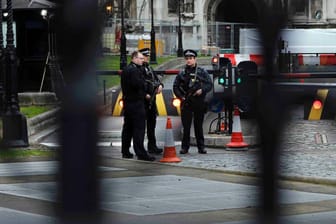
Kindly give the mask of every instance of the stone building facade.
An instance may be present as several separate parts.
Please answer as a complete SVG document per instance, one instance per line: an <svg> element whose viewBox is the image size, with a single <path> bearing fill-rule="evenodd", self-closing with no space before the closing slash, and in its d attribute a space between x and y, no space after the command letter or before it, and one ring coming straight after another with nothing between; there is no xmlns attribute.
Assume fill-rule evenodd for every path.
<svg viewBox="0 0 336 224"><path fill-rule="evenodd" d="M157 34L162 34L162 27L171 26L167 33L177 33L180 18L183 37L183 48L190 48L198 50L205 46L216 46L220 48L235 48L234 43L235 36L240 26L232 25L235 24L251 24L255 26L258 22L258 12L261 6L260 0L124 0L124 14L127 21L136 33L149 33L151 29L150 22L152 17L151 8L151 4L153 1L153 12L154 24ZM281 8L287 11L289 28L332 28L336 27L336 0L276 0ZM107 5L112 5L111 15L116 21L120 16L120 0L98 0L103 7ZM220 42L225 34L226 38L232 41ZM177 36L176 34L173 42L177 42ZM265 0L265 2L272 2L272 0Z"/></svg>

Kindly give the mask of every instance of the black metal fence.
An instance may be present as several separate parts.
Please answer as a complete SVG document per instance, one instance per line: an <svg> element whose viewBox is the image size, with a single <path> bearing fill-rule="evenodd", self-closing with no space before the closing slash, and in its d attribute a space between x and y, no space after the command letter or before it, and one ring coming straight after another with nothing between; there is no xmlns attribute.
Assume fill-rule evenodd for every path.
<svg viewBox="0 0 336 224"><path fill-rule="evenodd" d="M64 74L68 84L63 87L63 98L60 119L61 130L60 141L62 147L60 151L60 170L58 178L58 198L59 206L57 210L60 218L60 223L92 223L96 224L101 222L101 211L99 205L100 200L99 195L98 169L97 128L96 100L95 77L95 58L100 42L101 32L96 1L72 0L74 1L60 1L64 4L57 11L58 50L63 59L62 62ZM270 1L258 1L260 34L263 40L263 49L265 70L263 76L265 77L260 88L260 96L257 107L257 116L260 132L261 149L259 156L259 161L263 168L260 178L259 187L259 198L261 207L258 211L258 223L278 223L279 207L278 185L279 155L280 139L285 118L285 111L289 105L274 86L274 78L278 73L278 67L274 65L275 48L280 30L286 21L286 17L280 1L275 1L268 3ZM223 38L217 37L221 46L236 49L236 45L231 42L235 39L234 32L235 28L230 27L230 42L221 42Z"/></svg>

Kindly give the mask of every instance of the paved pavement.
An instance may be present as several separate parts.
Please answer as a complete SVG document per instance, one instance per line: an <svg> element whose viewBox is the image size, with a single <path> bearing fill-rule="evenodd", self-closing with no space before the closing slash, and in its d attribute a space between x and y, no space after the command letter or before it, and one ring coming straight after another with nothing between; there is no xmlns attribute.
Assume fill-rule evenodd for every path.
<svg viewBox="0 0 336 224"><path fill-rule="evenodd" d="M183 155L178 154L180 147L180 138L175 139L176 155L183 160L179 163L162 163L158 161L163 155L157 156L156 162L146 162L133 159L122 159L120 153L120 139L116 136L109 142L99 142L102 159L99 171L102 173L101 186L102 199L100 206L104 212L103 223L185 223L246 224L259 223L255 220L256 208L259 204L256 174L261 170L256 159L260 150L257 145L238 150L234 150L223 147L207 147L208 154L204 155L198 154L196 147L192 147L189 154ZM279 171L283 179L280 183L281 223L303 224L320 222L324 224L335 223L336 219L336 169L335 165L336 123L330 120L312 121L307 121L297 118L302 115L295 110L292 119L286 125L283 145L280 156L281 160ZM34 162L6 163L0 164L0 217L1 223L16 224L25 219L27 223L57 223L53 209L56 199L56 178L58 163L54 161L38 161ZM163 136L161 132L159 139L160 144L164 146ZM167 118L160 118L160 123L164 123ZM178 127L178 117L174 123ZM180 132L176 131L175 136Z"/></svg>
<svg viewBox="0 0 336 224"><path fill-rule="evenodd" d="M104 155L99 171L102 173L101 186L102 200L99 205L104 212L103 223L235 223L239 224L248 223L254 223L255 213L255 207L259 205L257 181L254 177L235 175L204 169L173 166L171 164L114 158ZM57 187L56 178L58 163L54 161L37 161L33 162L7 163L1 164L0 185L0 219L2 223L19 224L24 219L26 223L57 223L53 209L56 199ZM293 182L282 182L280 193L281 210L283 223L316 223L316 219L323 223L334 223L336 215L336 189L332 186ZM105 148L101 148L103 154L113 150Z"/></svg>

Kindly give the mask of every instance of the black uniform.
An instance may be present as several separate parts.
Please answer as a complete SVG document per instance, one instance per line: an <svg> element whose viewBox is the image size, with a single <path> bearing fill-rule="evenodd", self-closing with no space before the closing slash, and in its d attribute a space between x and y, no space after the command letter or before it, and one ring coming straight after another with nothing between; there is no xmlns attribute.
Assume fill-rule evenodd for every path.
<svg viewBox="0 0 336 224"><path fill-rule="evenodd" d="M163 88L163 85L159 78L154 72L152 68L150 67L148 63L144 62L145 76L144 76L146 83L146 93L150 95L151 96L150 100L145 100L146 118L147 135L148 141L148 146L147 148L149 153L162 153L163 150L157 147L155 134L156 120L158 113L157 107L156 104L156 96L157 88L161 85Z"/></svg>
<svg viewBox="0 0 336 224"><path fill-rule="evenodd" d="M138 159L147 160L153 160L153 157L149 156L147 152L144 147L145 123L146 118L145 111L145 106L144 102L145 96L145 89L144 74L142 66L136 65L135 63L131 62L123 71L121 75L121 86L123 94L124 108L124 122L122 132L122 154L124 158L131 158L134 156L128 151L131 145L131 141L133 137L133 147Z"/></svg>
<svg viewBox="0 0 336 224"><path fill-rule="evenodd" d="M207 105L205 101L205 97L207 93L212 89L212 82L210 77L208 73L205 69L198 67L192 67L186 66L185 69L178 74L175 79L173 87L174 93L176 96L182 100L181 109L181 117L183 128L183 134L182 145L180 153L187 153L189 149L190 145L190 131L192 118L194 122L194 128L198 150L201 153L207 153L204 149L204 142L203 125L204 115L207 109ZM194 93L201 88L203 93L199 96L193 96Z"/></svg>

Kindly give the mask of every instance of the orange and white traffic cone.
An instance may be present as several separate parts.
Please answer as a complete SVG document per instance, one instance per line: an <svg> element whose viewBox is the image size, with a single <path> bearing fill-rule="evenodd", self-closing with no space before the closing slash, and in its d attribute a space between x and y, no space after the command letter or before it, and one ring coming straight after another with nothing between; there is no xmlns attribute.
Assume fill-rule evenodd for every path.
<svg viewBox="0 0 336 224"><path fill-rule="evenodd" d="M233 119L233 124L231 138L231 143L230 141L227 145L226 143L226 147L233 148L238 148L247 147L248 145L248 144L244 142L242 133L240 119L240 115L238 107L235 107Z"/></svg>
<svg viewBox="0 0 336 224"><path fill-rule="evenodd" d="M165 141L163 157L160 161L161 162L181 162L181 159L176 156L176 151L172 128L171 119L169 118L167 118L166 129L165 137Z"/></svg>

